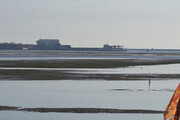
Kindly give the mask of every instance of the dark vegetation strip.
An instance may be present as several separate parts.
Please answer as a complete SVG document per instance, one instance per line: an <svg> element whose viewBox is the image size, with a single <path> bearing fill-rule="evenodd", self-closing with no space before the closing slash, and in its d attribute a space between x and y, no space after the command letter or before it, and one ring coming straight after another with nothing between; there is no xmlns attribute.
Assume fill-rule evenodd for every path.
<svg viewBox="0 0 180 120"><path fill-rule="evenodd" d="M138 114L136 113L147 114L161 114L164 112L162 111L156 110L152 110L136 109L115 109L99 108L23 108L19 107L7 106L0 106L0 111L19 111L36 112L44 113L51 112L58 112L75 113L134 113Z"/></svg>
<svg viewBox="0 0 180 120"><path fill-rule="evenodd" d="M167 64L171 64L180 63L180 60L176 59L165 60L157 59L145 59L147 60L139 59L81 59L75 60L71 59L67 60L66 59L64 60L1 60L0 63L0 67L12 67L29 68L110 68L125 67L129 66L146 65L152 65Z"/></svg>
<svg viewBox="0 0 180 120"><path fill-rule="evenodd" d="M75 73L69 73L69 71L57 70L36 70L10 70L0 69L0 80L150 80L148 79L155 80L159 80L164 79L162 80L174 79L178 79L180 78L180 74L93 74Z"/></svg>
<svg viewBox="0 0 180 120"><path fill-rule="evenodd" d="M85 79L91 80L95 79L96 80L140 80L157 79L163 79L176 78L174 79L180 78L180 74L89 74L73 73L75 71L55 70L16 70L8 69L10 70L0 69L0 80L87 80ZM180 63L180 60L172 60L174 59L168 60L164 60L154 59L150 60L146 59L147 60L137 59L108 59L102 60L104 59L99 59L93 60L95 59L87 60L82 59L74 60L71 59L67 60L0 60L0 67L24 68L107 68L124 67L142 65L152 65L167 64L171 64Z"/></svg>

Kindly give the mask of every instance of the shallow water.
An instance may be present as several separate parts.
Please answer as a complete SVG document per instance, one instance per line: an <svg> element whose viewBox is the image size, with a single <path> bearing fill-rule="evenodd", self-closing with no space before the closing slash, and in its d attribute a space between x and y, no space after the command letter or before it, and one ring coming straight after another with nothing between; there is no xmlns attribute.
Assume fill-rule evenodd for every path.
<svg viewBox="0 0 180 120"><path fill-rule="evenodd" d="M74 73L78 73L99 74L179 74L180 68L180 64L168 64L166 65L150 65L146 66L148 65L141 66L127 67L121 68L123 67L119 68L111 68L97 69L99 68L95 69L70 69L73 70L78 70L73 72Z"/></svg>
<svg viewBox="0 0 180 120"><path fill-rule="evenodd" d="M161 114L128 114L81 114L63 113L40 113L22 112L6 112L2 111L4 112L0 112L0 119L5 120L15 120L13 119L18 118L18 120L58 120L56 119L63 120L161 120L163 119L163 115Z"/></svg>
<svg viewBox="0 0 180 120"><path fill-rule="evenodd" d="M1 67L0 69L11 70L46 70L44 71L49 70L47 71L53 70L57 70L64 71L71 73L76 73L93 74L179 74L180 68L180 64L168 64L164 65L148 65L129 67L112 68L80 68L16 68L4 67L6 68Z"/></svg>
<svg viewBox="0 0 180 120"><path fill-rule="evenodd" d="M48 81L0 81L0 105L9 106L32 107L46 107L53 108L51 107L60 108L64 107L67 108L77 107L94 108L106 108L129 109L141 109L160 110L164 110L169 102L174 91L179 83L179 80L174 80L170 79L170 80L151 81L150 88L148 81L99 81L93 80L79 81L67 80L58 81L54 80ZM15 120L13 119L22 120L54 120L58 119L67 120L130 120L159 120L163 119L163 114L83 114L61 113L38 113L26 112L4 111L0 111L0 120ZM26 68L25 69L52 70L73 70L73 72L87 73L116 74L173 74L179 74L180 68L180 64L170 64L172 65L145 66L141 66L121 68L99 69L73 69L35 68ZM100 56L100 57L91 55L87 56L62 55L57 52L59 56L55 55L40 55L28 53L27 56L25 51L22 56L17 50L16 55L10 53L3 55L1 52L0 60L6 59L10 60L29 59L27 60L38 59L121 59L144 58L142 59L150 58L154 59L155 58L161 59L168 58L180 58L179 56L136 56ZM25 68L14 68L15 69L23 69ZM6 68L0 68L3 69L8 69Z"/></svg>
<svg viewBox="0 0 180 120"><path fill-rule="evenodd" d="M43 60L69 59L180 59L180 50L156 50L149 52L145 51L148 49L130 49L132 50L118 52L118 51L77 51L67 51L49 50L0 50L0 60ZM154 55L154 53L165 53L168 55ZM142 54L136 54L138 53L144 53ZM129 53L131 54L128 54ZM147 54L144 54L145 53Z"/></svg>
<svg viewBox="0 0 180 120"><path fill-rule="evenodd" d="M160 110L164 110L168 103L171 97L179 82L178 80L164 81L152 81L150 89L147 81L84 81L76 81L71 80L67 81L0 81L0 94L1 98L0 101L1 105L13 106L28 107L57 107L55 108L62 107L69 108L73 107L104 108L132 109L143 109ZM113 120L119 119L138 120L142 119L146 120L157 119L163 119L162 114L83 114L61 113L36 113L20 112L4 111L0 111L0 119L5 119L12 120L15 118L19 120L27 119L36 119L40 120L57 119L70 120L74 119L81 120L85 119L88 120L93 119L97 120L101 119L106 120L112 119Z"/></svg>
<svg viewBox="0 0 180 120"><path fill-rule="evenodd" d="M172 81L153 81L149 89L147 81L128 81L130 82L122 81L0 81L0 94L1 98L0 101L1 105L13 106L28 107L81 107L104 108L108 108L131 109L145 109L160 110L164 110L172 95L179 81L176 80ZM118 90L120 89L128 89L126 90ZM170 89L168 90L165 89Z"/></svg>

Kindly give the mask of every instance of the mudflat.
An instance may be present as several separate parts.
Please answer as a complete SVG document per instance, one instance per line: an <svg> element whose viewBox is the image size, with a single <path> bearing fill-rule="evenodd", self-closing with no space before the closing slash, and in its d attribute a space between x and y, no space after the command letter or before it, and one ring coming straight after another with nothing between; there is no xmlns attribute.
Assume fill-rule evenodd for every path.
<svg viewBox="0 0 180 120"><path fill-rule="evenodd" d="M85 69L91 68L95 69L100 68L104 69L109 68L125 68L130 66L147 65L156 65L171 64L175 64L180 63L180 59L60 59L58 60L0 60L0 80L138 80L161 79L176 78L180 78L180 74L109 74L111 73L103 74L99 73L91 74L86 73L76 72L78 70L73 70L73 68L80 68Z"/></svg>
<svg viewBox="0 0 180 120"><path fill-rule="evenodd" d="M38 112L45 113L52 112L56 112L73 113L129 113L134 114L132 113L136 114L138 113L141 114L162 114L163 112L164 111L154 110L136 109L115 109L99 108L24 108L20 107L8 106L0 106L0 111L17 111L34 112Z"/></svg>

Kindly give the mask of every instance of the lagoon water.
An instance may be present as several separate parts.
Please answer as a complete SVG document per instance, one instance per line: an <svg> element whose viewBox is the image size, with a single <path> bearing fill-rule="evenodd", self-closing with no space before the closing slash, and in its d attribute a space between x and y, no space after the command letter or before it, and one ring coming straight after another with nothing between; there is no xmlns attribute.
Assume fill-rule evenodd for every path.
<svg viewBox="0 0 180 120"><path fill-rule="evenodd" d="M67 51L49 50L0 50L0 60L52 60L57 59L55 60L64 59L180 59L180 49L176 50L170 49L155 49L148 52L147 53L147 49L129 49L126 51L103 51L105 52L99 51ZM164 55L159 55L159 54L163 54ZM134 54L136 55L131 55Z"/></svg>
<svg viewBox="0 0 180 120"><path fill-rule="evenodd" d="M151 84L151 88L149 89L147 81L128 81L130 82L122 81L0 81L0 94L1 98L0 101L1 105L5 105L25 107L53 107L68 108L73 107L108 108L131 109L145 109L160 110L164 110L168 100L169 100L179 81L174 80L172 81L153 81Z"/></svg>
<svg viewBox="0 0 180 120"><path fill-rule="evenodd" d="M63 113L39 113L19 112L6 112L2 111L4 112L0 112L0 119L5 120L16 120L18 117L18 120L163 120L163 116L160 114L155 114L151 115L147 114L81 114Z"/></svg>
<svg viewBox="0 0 180 120"><path fill-rule="evenodd" d="M54 71L54 70L67 72L69 73L73 73L96 74L179 74L180 68L180 64L168 64L164 65L150 65L132 66L128 67L110 68L23 68L25 67L21 68L1 67L0 69L3 70L33 70L50 71Z"/></svg>
<svg viewBox="0 0 180 120"><path fill-rule="evenodd" d="M100 69L102 68L90 69L91 68L85 69L71 69L71 68L69 69L65 68L67 69L58 69L60 70L71 70L72 73L83 73L88 74L86 73L91 74L179 74L180 68L180 64L167 64L165 65L151 65L135 66L126 67L114 68L106 68ZM38 70L45 70L47 69L41 68ZM50 68L49 70L56 70ZM33 69L31 68L25 68L27 69ZM23 68L19 68L20 69L25 69ZM14 68L14 69L18 69L18 68ZM58 70L57 68L56 71L57 70Z"/></svg>
<svg viewBox="0 0 180 120"><path fill-rule="evenodd" d="M91 108L106 108L129 109L139 109L160 110L164 110L168 103L173 93L179 82L178 80L160 81L152 81L150 89L148 86L148 81L86 81L76 81L71 80L67 81L0 81L0 94L1 98L0 101L1 105L27 107L46 107L53 108L51 107L60 108L70 108L74 107ZM24 119L26 115L31 117L27 119L34 119L35 115L39 120L47 120L52 117L55 119L58 118L65 120L70 120L75 117L78 120L89 119L89 120L93 118L97 120L100 119L106 120L111 119L116 119L141 120L159 119L163 118L162 114L83 114L61 113L36 113L0 111L0 119L7 118L10 120L15 118L21 120L19 119Z"/></svg>
<svg viewBox="0 0 180 120"><path fill-rule="evenodd" d="M0 81L0 105L3 106L35 107L64 108L71 108L75 107L88 108L106 108L129 109L136 109L159 110L164 110L169 102L174 91L179 83L179 80L175 79L164 80L155 80L151 81L151 85L149 87L149 82L144 80L136 81L127 81L123 80L121 81L89 80L65 80L57 81L59 80L39 81L27 81L23 80L19 81L18 80L14 81L13 80L9 81ZM62 120L163 120L163 114L105 114L107 113L89 114L65 113L39 113L27 112L5 111L0 111L0 120L15 120L13 119L22 120L55 120L59 119ZM122 68L94 69L71 69L58 69L60 70L74 70L70 72L76 72L94 74L94 73L111 74L179 74L180 68L180 64L171 64L169 65L162 65L142 66ZM137 56L134 57L130 56L99 56L76 56L58 55L58 57L50 55L41 56L34 54L36 52L30 52L28 56L26 56L26 52L19 54L18 51L13 52L5 51L0 53L0 60L22 60L26 59L30 60L39 59L67 59L109 59L140 58ZM54 70L59 70L55 68L0 68L1 69L25 69ZM163 57L153 56L156 58L176 58L180 59L180 56L167 56ZM143 58L152 58L152 56L143 56Z"/></svg>

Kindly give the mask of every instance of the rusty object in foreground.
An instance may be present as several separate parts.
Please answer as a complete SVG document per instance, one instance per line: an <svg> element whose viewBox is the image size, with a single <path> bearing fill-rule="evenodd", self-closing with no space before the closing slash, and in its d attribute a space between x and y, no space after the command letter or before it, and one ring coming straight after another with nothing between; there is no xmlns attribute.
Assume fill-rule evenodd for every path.
<svg viewBox="0 0 180 120"><path fill-rule="evenodd" d="M180 84L179 84L174 93L166 109L164 113L164 120L179 120L180 110L180 99L179 101L180 97Z"/></svg>

